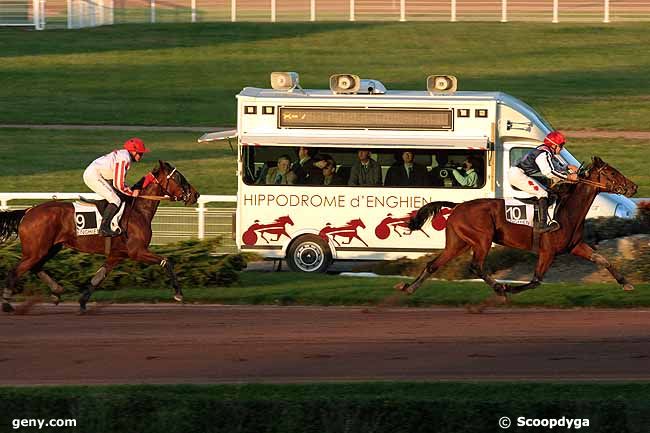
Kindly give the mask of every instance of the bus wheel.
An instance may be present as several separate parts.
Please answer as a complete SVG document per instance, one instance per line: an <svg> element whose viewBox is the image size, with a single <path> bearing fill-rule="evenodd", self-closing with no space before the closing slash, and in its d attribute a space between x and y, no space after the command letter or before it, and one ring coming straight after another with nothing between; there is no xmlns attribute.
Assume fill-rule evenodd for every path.
<svg viewBox="0 0 650 433"><path fill-rule="evenodd" d="M294 241L290 247L287 254L287 262L289 266L293 271L306 272L325 272L332 261L332 254L327 244L318 236L309 234L301 236Z"/></svg>

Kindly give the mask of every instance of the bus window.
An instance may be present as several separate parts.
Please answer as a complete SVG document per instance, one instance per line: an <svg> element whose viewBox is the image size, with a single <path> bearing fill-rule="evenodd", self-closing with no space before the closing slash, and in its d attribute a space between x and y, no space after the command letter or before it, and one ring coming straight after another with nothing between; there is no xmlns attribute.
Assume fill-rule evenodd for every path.
<svg viewBox="0 0 650 433"><path fill-rule="evenodd" d="M244 165L244 182L249 185L320 185L330 187L342 186L428 188L484 188L485 180L486 151L467 149L423 149L401 148L359 149L353 147L349 148L324 148L289 146L248 146L242 148ZM375 172L359 174L362 169ZM363 165L360 158L365 158L368 158ZM270 180L269 173L274 174ZM331 178L333 172L335 180Z"/></svg>

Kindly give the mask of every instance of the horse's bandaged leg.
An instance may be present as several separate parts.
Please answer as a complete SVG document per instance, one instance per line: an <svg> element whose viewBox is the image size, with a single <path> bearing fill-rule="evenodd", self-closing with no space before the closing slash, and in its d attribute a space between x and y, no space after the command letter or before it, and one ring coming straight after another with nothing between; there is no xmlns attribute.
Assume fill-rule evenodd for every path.
<svg viewBox="0 0 650 433"><path fill-rule="evenodd" d="M618 283L622 285L623 290L627 291L631 291L635 289L633 285L629 283L625 277L603 256L594 252L593 252L589 260L598 265L606 268L615 279Z"/></svg>
<svg viewBox="0 0 650 433"><path fill-rule="evenodd" d="M60 294L64 292L64 288L60 285L48 274L44 271L41 271L37 273L37 275L41 281L42 281L47 284L53 294Z"/></svg>
<svg viewBox="0 0 650 433"><path fill-rule="evenodd" d="M7 288L6 287L3 291L2 296L3 301L8 302L10 301L13 294L11 289Z"/></svg>
<svg viewBox="0 0 650 433"><path fill-rule="evenodd" d="M91 280L91 284L94 288L95 287L99 286L103 281L106 278L107 274L106 266L102 266L97 270L95 274L92 278Z"/></svg>

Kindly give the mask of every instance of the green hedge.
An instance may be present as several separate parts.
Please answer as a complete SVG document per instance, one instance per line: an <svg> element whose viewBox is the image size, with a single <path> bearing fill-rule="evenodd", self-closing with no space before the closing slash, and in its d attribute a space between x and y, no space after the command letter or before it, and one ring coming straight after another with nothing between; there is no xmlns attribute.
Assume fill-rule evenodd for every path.
<svg viewBox="0 0 650 433"><path fill-rule="evenodd" d="M169 258L175 263L175 269L181 287L199 287L228 286L239 281L238 272L247 266L245 256L239 254L216 257L212 254L220 241L215 239L203 241L190 240L151 249L156 253ZM65 248L45 265L45 270L68 291L85 288L94 274L104 264L105 256L81 253ZM114 290L127 287L169 288L170 284L165 272L158 264L150 266L130 260L126 260L113 270L102 284L102 290ZM20 258L20 246L18 242L0 243L0 281L4 281L9 270L15 266ZM19 281L19 289L25 289L29 292L39 292L46 287L35 275L30 273Z"/></svg>
<svg viewBox="0 0 650 433"><path fill-rule="evenodd" d="M77 421L77 429L45 429L39 431L69 431L112 433L136 432L141 433L207 433L212 432L245 433L281 432L286 433L329 433L346 432L403 433L436 432L462 433L507 431L498 427L498 419L505 415L514 420L509 432L538 432L550 429L516 427L517 417L544 419L554 418L589 419L589 427L582 427L586 432L645 433L650 422L650 385L646 383L623 384L483 383L447 383L378 383L275 385L129 386L0 388L0 431L12 431L12 420L16 418L71 418ZM20 433L40 430L20 428ZM559 426L552 431L567 431Z"/></svg>

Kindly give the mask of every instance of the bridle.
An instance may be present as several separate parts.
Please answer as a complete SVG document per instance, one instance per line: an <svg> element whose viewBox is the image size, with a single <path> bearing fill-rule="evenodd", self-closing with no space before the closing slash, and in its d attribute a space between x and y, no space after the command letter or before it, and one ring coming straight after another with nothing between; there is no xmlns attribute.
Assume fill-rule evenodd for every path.
<svg viewBox="0 0 650 433"><path fill-rule="evenodd" d="M137 197L150 200L164 200L177 201L181 200L183 201L187 201L189 195L183 187L183 193L180 198L170 193L168 188L172 177L177 170L175 166L172 171L165 177L166 183L164 186L155 176L152 175L152 182L160 186L164 195L162 196L157 196L141 195Z"/></svg>
<svg viewBox="0 0 650 433"><path fill-rule="evenodd" d="M594 181L588 179L578 178L578 182L606 190L607 190L607 183L598 182ZM604 177L606 181L610 181L613 184L615 184L608 175L602 172L608 166L607 164L597 169L597 173L599 177ZM623 194L625 191L625 187L618 185L613 188L613 192L617 194Z"/></svg>

